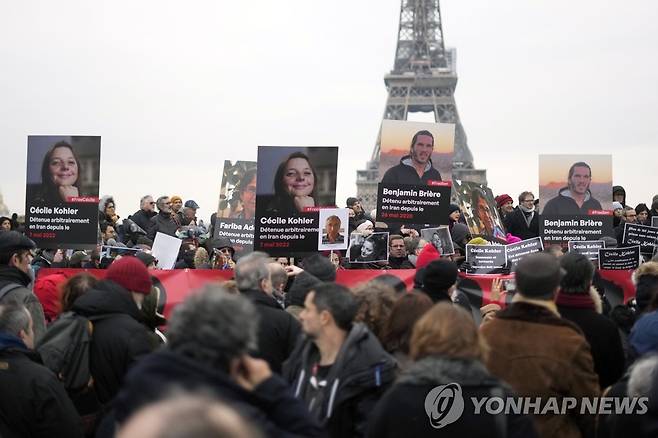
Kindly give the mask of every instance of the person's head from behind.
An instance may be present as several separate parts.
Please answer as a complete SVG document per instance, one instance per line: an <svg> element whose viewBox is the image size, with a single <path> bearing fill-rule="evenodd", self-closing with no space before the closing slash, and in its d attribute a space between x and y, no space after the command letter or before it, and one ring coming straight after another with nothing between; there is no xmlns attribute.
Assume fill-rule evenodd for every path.
<svg viewBox="0 0 658 438"><path fill-rule="evenodd" d="M432 300L424 293L413 291L399 297L393 306L391 313L384 326L382 343L386 350L390 352L400 351L405 354L409 353L410 340L413 328L415 324L433 305Z"/></svg>
<svg viewBox="0 0 658 438"><path fill-rule="evenodd" d="M401 258L407 256L405 243L404 238L400 235L391 235L389 239L389 254L391 258Z"/></svg>
<svg viewBox="0 0 658 438"><path fill-rule="evenodd" d="M329 259L319 254L313 254L313 255L306 257L302 260L302 268L308 273L320 280L330 282L335 281L336 277L335 268Z"/></svg>
<svg viewBox="0 0 658 438"><path fill-rule="evenodd" d="M80 163L71 145L63 140L54 145L46 154L43 161L41 171L42 184L47 187L49 191L56 193L60 187L74 187L79 188L78 183L78 177L81 172L81 168Z"/></svg>
<svg viewBox="0 0 658 438"><path fill-rule="evenodd" d="M397 298L395 291L392 287L380 282L371 281L358 286L352 290L354 296L358 306L357 313L354 320L358 322L363 322L381 341L383 337L384 325L389 318Z"/></svg>
<svg viewBox="0 0 658 438"><path fill-rule="evenodd" d="M516 288L517 292L523 297L532 299L550 301L554 300L557 291L560 284L561 276L561 269L557 258L547 253L535 253L524 257L518 263L515 270Z"/></svg>
<svg viewBox="0 0 658 438"><path fill-rule="evenodd" d="M172 213L170 197L166 196L162 196L157 199L156 204L159 211L159 212L164 213Z"/></svg>
<svg viewBox="0 0 658 438"><path fill-rule="evenodd" d="M110 280L129 291L137 307L141 309L144 300L144 296L151 293L152 285L151 275L145 265L140 260L133 256L124 256L113 262L107 270L105 280Z"/></svg>
<svg viewBox="0 0 658 438"><path fill-rule="evenodd" d="M264 436L255 426L250 424L240 413L227 404L218 400L210 395L186 393L176 391L163 400L144 406L128 418L117 434L117 438L185 438L189 437L202 438L260 438Z"/></svg>
<svg viewBox="0 0 658 438"><path fill-rule="evenodd" d="M304 308L300 315L300 321L304 332L312 338L317 338L336 331L348 332L351 328L355 316L357 311L357 304L351 292L344 286L334 283L326 283L314 287L306 296L304 303Z"/></svg>
<svg viewBox="0 0 658 438"><path fill-rule="evenodd" d="M594 267L591 261L583 254L573 252L569 252L559 259L559 263L564 271L564 275L560 282L560 286L561 292L569 294L588 294L592 283L594 272Z"/></svg>
<svg viewBox="0 0 658 438"><path fill-rule="evenodd" d="M34 340L33 321L29 312L25 306L15 303L8 303L6 304L0 304L0 333L7 334L18 338L24 343L27 348L34 349Z"/></svg>
<svg viewBox="0 0 658 438"><path fill-rule="evenodd" d="M447 303L437 303L416 322L411 336L410 347L410 355L413 360L417 361L429 356L441 356L447 358L473 360L484 360L486 352L486 347L471 316L464 310L457 306Z"/></svg>
<svg viewBox="0 0 658 438"><path fill-rule="evenodd" d="M257 347L258 315L253 305L244 297L228 293L221 285L209 284L198 293L188 296L185 301L174 309L168 324L168 347L173 351L195 360L209 367L231 374L239 364L241 357Z"/></svg>
<svg viewBox="0 0 658 438"><path fill-rule="evenodd" d="M269 295L272 295L272 284L270 276L270 272L268 268L269 258L266 253L258 252L257 251L240 258L236 264L235 271L235 278L238 289L242 291L253 290L258 290Z"/></svg>
<svg viewBox="0 0 658 438"><path fill-rule="evenodd" d="M315 184L317 177L316 172L307 156L301 152L294 152L288 156L286 160L280 164L275 175L274 188L275 194L280 197L285 196L293 198L309 196L315 198Z"/></svg>
<svg viewBox="0 0 658 438"><path fill-rule="evenodd" d="M153 200L153 197L150 195L144 195L140 200L140 209L146 212L153 212L156 204Z"/></svg>
<svg viewBox="0 0 658 438"><path fill-rule="evenodd" d="M26 274L30 273L33 257L33 252L36 248L34 242L22 234L16 231L5 231L0 234L0 265L5 265L14 267Z"/></svg>
<svg viewBox="0 0 658 438"><path fill-rule="evenodd" d="M425 130L421 130L414 135L411 142L410 153L411 158L414 164L426 164L431 160L434 144L434 138L431 132Z"/></svg>
<svg viewBox="0 0 658 438"><path fill-rule="evenodd" d="M83 295L97 284L98 279L92 275L85 272L81 272L71 277L62 284L61 289L60 301L62 313L71 310L76 299Z"/></svg>
<svg viewBox="0 0 658 438"><path fill-rule="evenodd" d="M245 219L252 219L255 215L257 182L256 169L252 169L244 173L242 178L236 186L236 188L239 198L240 203L242 206L242 213Z"/></svg>
<svg viewBox="0 0 658 438"><path fill-rule="evenodd" d="M370 282L376 282L384 284L389 286L393 288L396 294L403 294L407 291L407 287L405 283L398 277L394 275L390 274L382 274L372 279Z"/></svg>
<svg viewBox="0 0 658 438"><path fill-rule="evenodd" d="M283 267L279 263L275 262L269 262L267 265L270 273L270 277L273 289L280 293L284 292L288 279L287 273Z"/></svg>
<svg viewBox="0 0 658 438"><path fill-rule="evenodd" d="M571 192L580 195L585 195L589 189L592 176L591 168L586 162L575 162L570 168L568 174L568 187Z"/></svg>
<svg viewBox="0 0 658 438"><path fill-rule="evenodd" d="M340 233L341 221L339 217L335 215L332 215L327 218L325 223L326 233L329 240L336 240Z"/></svg>

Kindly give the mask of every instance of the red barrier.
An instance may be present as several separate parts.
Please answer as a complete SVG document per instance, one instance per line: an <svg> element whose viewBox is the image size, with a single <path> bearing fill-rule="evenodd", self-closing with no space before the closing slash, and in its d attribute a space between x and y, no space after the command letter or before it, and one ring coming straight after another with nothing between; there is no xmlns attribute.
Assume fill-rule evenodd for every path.
<svg viewBox="0 0 658 438"><path fill-rule="evenodd" d="M154 278L155 285L160 288L162 298L161 309L167 317L173 308L182 301L193 291L210 282L225 281L233 277L233 271L207 270L184 270L156 270L150 271ZM492 282L495 278L512 279L514 275L468 275L460 272L459 289L467 294L473 305L480 307L490 302L489 296ZM416 270L338 270L336 282L350 287L363 283L383 274L392 274L399 278L411 289ZM634 296L634 287L631 280L632 271L600 271L601 277L623 290L623 302ZM67 277L72 276L81 271L85 271L99 278L104 278L107 270L96 270L48 268L41 268L38 273L39 277L52 274L62 274Z"/></svg>

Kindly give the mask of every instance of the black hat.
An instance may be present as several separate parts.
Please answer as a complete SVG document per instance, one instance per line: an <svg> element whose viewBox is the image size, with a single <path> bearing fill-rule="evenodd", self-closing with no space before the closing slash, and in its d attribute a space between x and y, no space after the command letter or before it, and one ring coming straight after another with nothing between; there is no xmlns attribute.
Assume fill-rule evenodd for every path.
<svg viewBox="0 0 658 438"><path fill-rule="evenodd" d="M446 291L456 283L458 275L458 267L453 261L445 259L439 259L431 262L425 266L423 278L423 290L428 293Z"/></svg>
<svg viewBox="0 0 658 438"><path fill-rule="evenodd" d="M452 203L449 205L448 214L449 215L456 211L460 211L460 207L456 204L452 204Z"/></svg>
<svg viewBox="0 0 658 438"><path fill-rule="evenodd" d="M198 204L193 200L189 200L185 202L184 207L195 209L195 210L200 208Z"/></svg>
<svg viewBox="0 0 658 438"><path fill-rule="evenodd" d="M228 248L233 256L235 251L230 240L226 237L220 237L211 239L208 245L210 251L215 250L220 250L223 248Z"/></svg>
<svg viewBox="0 0 658 438"><path fill-rule="evenodd" d="M152 255L146 252L142 251L140 251L134 256L139 260L147 267L153 263L157 263L157 259Z"/></svg>
<svg viewBox="0 0 658 438"><path fill-rule="evenodd" d="M6 231L1 233L0 234L0 252L7 253L13 251L24 249L29 249L27 250L35 249L36 247L35 243L24 235L16 231Z"/></svg>
<svg viewBox="0 0 658 438"><path fill-rule="evenodd" d="M360 202L360 199L355 197L348 197L346 201L347 208L348 207L352 207L356 202Z"/></svg>

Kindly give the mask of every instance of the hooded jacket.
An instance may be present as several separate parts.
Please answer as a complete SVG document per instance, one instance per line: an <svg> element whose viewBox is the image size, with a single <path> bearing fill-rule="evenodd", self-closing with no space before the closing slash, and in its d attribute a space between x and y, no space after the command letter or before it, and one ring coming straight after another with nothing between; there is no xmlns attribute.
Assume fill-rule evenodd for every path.
<svg viewBox="0 0 658 438"><path fill-rule="evenodd" d="M116 421L123 422L141 407L167 397L172 387L181 387L187 390L208 391L235 409L249 421L263 430L268 437L313 437L320 436L322 431L318 424L309 414L302 401L294 398L289 387L280 377L274 375L257 386L250 393L238 385L224 372L208 366L196 360L165 348L146 357L129 372L124 385L115 402Z"/></svg>
<svg viewBox="0 0 658 438"><path fill-rule="evenodd" d="M578 205L572 196L570 189L567 187L563 187L558 191L558 195L547 202L541 213L543 215L587 215L589 210L601 210L602 207L599 201L592 197L591 192L587 190L584 201L581 207L578 207Z"/></svg>
<svg viewBox="0 0 658 438"><path fill-rule="evenodd" d="M20 339L5 332L0 332L0 402L0 418L11 432L10 436L23 437L82 437L82 424L74 406L66 393L63 386L54 374L40 363L39 355L28 349Z"/></svg>
<svg viewBox="0 0 658 438"><path fill-rule="evenodd" d="M76 313L86 317L97 316L105 316L94 321L92 339L90 350L90 370L95 382L95 388L101 402L105 404L112 400L117 393L129 368L142 356L149 353L152 349L146 327L142 324L143 316L134 301L130 292L118 284L110 280L104 280L75 301L72 310Z"/></svg>
<svg viewBox="0 0 658 438"><path fill-rule="evenodd" d="M39 341L45 332L45 318L43 309L41 304L37 298L28 287L32 280L29 275L14 266L0 265L0 289L11 284L15 284L19 287L10 291L0 299L0 303L16 302L25 306L30 313L33 321L33 327L35 338L35 344Z"/></svg>
<svg viewBox="0 0 658 438"><path fill-rule="evenodd" d="M626 194L625 190L623 186L613 186L612 190L613 196L613 198L615 193L619 193L623 194L623 200L620 202L624 208L626 205Z"/></svg>
<svg viewBox="0 0 658 438"><path fill-rule="evenodd" d="M487 397L515 397L510 388L489 373L483 364L475 360L430 356L413 363L407 371L401 375L397 382L380 400L369 420L368 437L411 437L418 438L439 436L438 431L432 426L423 401L431 390L438 386L456 383L460 385L461 394L464 401L464 411L457 421L440 428L440 436L510 438L531 438L537 435L532 419L524 415L511 413L494 415L483 411L479 414L475 414L475 408L470 397L482 398Z"/></svg>
<svg viewBox="0 0 658 438"><path fill-rule="evenodd" d="M388 169L381 180L382 184L420 185L428 185L429 181L442 181L441 175L437 169L433 167L431 159L428 160L422 177L419 177L417 172L412 163L411 155L406 155L401 158L399 164Z"/></svg>
<svg viewBox="0 0 658 438"><path fill-rule="evenodd" d="M295 396L304 399L308 406L314 396L315 400L309 408L311 412L325 427L331 437L359 437L365 435L368 418L378 400L394 380L396 369L396 362L383 348L375 336L362 323L354 323L326 377L327 385L322 389L314 392L310 381L313 371L320 359L320 354L312 339L307 338L300 342L288 361L284 365L284 376L293 387Z"/></svg>

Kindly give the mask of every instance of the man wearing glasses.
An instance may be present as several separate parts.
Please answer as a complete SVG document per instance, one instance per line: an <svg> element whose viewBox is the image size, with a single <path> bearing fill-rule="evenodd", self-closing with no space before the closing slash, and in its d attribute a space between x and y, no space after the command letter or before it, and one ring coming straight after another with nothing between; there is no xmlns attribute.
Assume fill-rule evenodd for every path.
<svg viewBox="0 0 658 438"><path fill-rule="evenodd" d="M151 195L146 195L141 198L140 203L140 210L139 210L128 218L133 220L145 233L149 230L151 218L158 214L154 211L156 202L155 204Z"/></svg>
<svg viewBox="0 0 658 438"><path fill-rule="evenodd" d="M406 250L404 239L401 235L392 235L389 239L389 267L392 269L414 269L413 264L409 261Z"/></svg>
<svg viewBox="0 0 658 438"><path fill-rule="evenodd" d="M505 218L505 227L509 233L524 240L539 236L539 223L534 202L535 198L532 192L524 191L519 196L519 205L509 214Z"/></svg>

